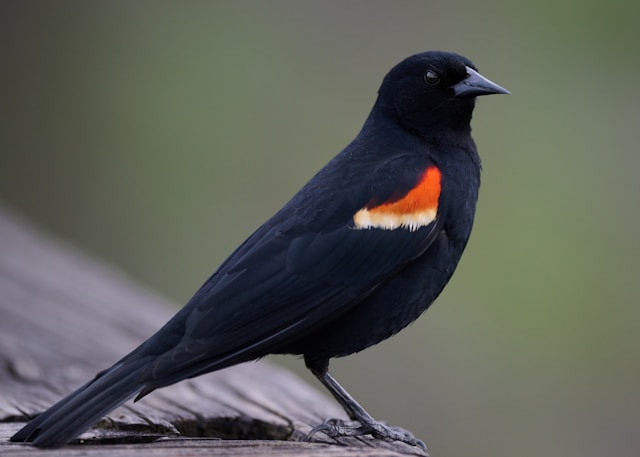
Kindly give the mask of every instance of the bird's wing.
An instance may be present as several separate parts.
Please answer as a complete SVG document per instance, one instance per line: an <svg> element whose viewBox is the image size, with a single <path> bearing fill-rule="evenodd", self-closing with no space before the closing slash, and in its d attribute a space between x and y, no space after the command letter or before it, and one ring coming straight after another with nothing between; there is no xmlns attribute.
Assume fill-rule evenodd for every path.
<svg viewBox="0 0 640 457"><path fill-rule="evenodd" d="M265 355L338 317L363 299L382 283L427 249L438 232L437 206L440 189L440 173L436 166L424 158L401 156L378 165L358 184L351 183L343 189L337 172L321 172L277 214L257 231L230 256L167 327L164 337L168 341L175 337L179 342L159 356L150 368L146 377L150 389L236 363ZM308 195L313 195L316 201L310 201Z"/></svg>

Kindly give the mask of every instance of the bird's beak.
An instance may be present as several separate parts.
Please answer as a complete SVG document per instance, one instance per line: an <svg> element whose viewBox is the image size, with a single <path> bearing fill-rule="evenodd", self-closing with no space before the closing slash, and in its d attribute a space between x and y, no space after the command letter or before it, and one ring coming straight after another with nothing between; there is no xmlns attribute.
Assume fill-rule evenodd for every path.
<svg viewBox="0 0 640 457"><path fill-rule="evenodd" d="M484 95L495 94L510 94L510 92L486 78L468 66L466 68L469 77L452 86L454 93L454 97L459 98L465 98Z"/></svg>

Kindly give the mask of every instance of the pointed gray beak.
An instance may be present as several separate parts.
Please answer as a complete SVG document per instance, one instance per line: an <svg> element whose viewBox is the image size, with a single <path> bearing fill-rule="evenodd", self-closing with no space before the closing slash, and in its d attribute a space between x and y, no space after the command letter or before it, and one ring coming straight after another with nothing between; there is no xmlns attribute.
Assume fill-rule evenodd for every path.
<svg viewBox="0 0 640 457"><path fill-rule="evenodd" d="M468 77L456 84L452 86L454 93L454 97L461 98L493 94L510 94L510 92L486 78L471 68L466 66Z"/></svg>

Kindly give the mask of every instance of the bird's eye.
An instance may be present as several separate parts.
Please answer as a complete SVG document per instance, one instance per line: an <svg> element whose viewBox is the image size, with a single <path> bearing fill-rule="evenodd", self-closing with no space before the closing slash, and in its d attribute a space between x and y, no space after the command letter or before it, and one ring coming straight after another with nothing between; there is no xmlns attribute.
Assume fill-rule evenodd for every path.
<svg viewBox="0 0 640 457"><path fill-rule="evenodd" d="M424 76L424 80L427 84L431 85L435 85L439 83L440 81L440 77L437 72L436 72L432 70L428 70L425 74Z"/></svg>

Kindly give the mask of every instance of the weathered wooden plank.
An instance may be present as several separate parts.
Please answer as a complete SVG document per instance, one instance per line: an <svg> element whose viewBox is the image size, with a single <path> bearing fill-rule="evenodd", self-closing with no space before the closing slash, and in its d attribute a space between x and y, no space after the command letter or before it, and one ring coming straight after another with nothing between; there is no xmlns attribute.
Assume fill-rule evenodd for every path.
<svg viewBox="0 0 640 457"><path fill-rule="evenodd" d="M74 249L52 240L0 207L0 435L0 454L16 456L31 454L31 446L6 441L29 417L41 411L132 349L162 325L176 309L162 297L135 284L118 272L89 259ZM87 446L69 446L61 450L45 451L42 455L119 455L130 454L133 445L135 452L153 456L176 455L323 455L335 456L421 454L421 450L397 443L388 443L366 438L341 439L339 447L332 439L324 438L327 444L299 442L313 426L330 417L344 417L342 410L331 400L312 389L291 373L261 361L234 367L161 389L135 404L130 402L114 411L82 438L86 441L118 444ZM203 439L209 436L226 440Z"/></svg>
<svg viewBox="0 0 640 457"><path fill-rule="evenodd" d="M400 455L397 451L381 447L343 446L319 443L305 443L289 441L235 440L231 441L208 438L162 438L152 443L118 444L95 446L68 446L64 448L37 452L38 456L55 457L96 457L100 456L117 457L130 457L135 452L136 457L160 457L171 456L184 457L188 456L197 457L201 456L232 457L244 456L249 457L279 456L316 457L392 457ZM17 431L18 427L9 427L5 424L0 423L0 454L9 457L34 457L34 449L24 445L2 446L11 433Z"/></svg>

